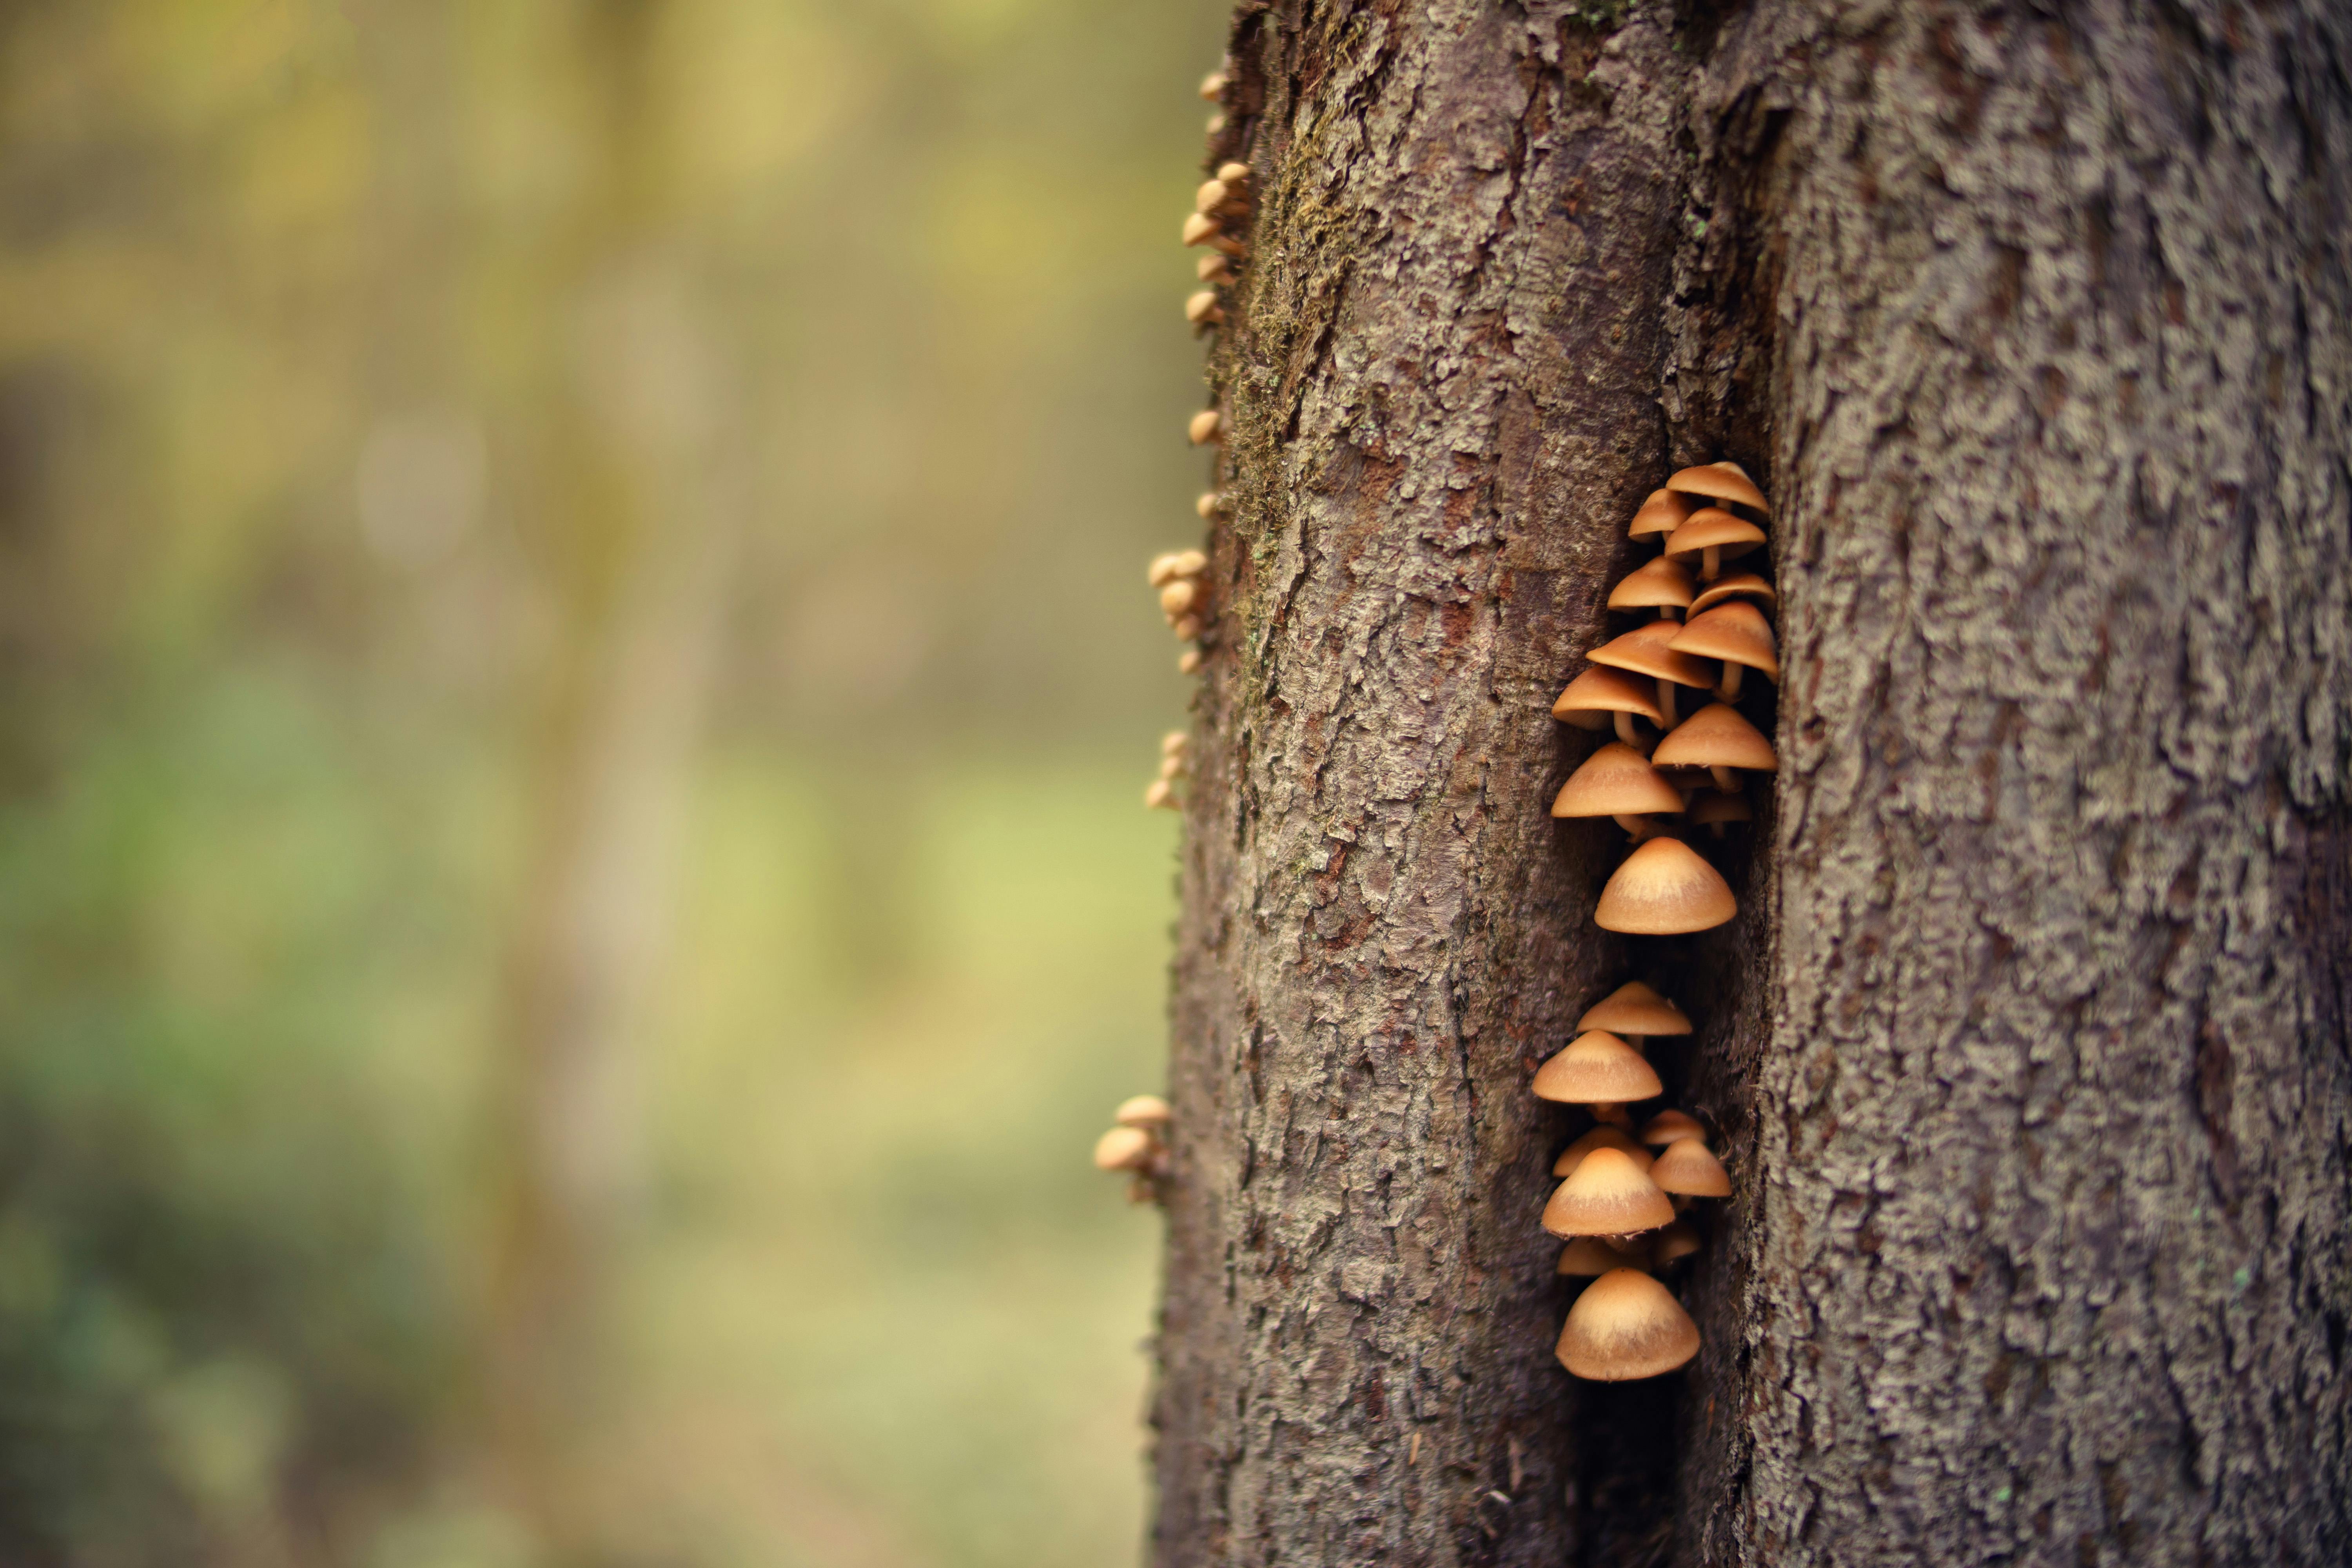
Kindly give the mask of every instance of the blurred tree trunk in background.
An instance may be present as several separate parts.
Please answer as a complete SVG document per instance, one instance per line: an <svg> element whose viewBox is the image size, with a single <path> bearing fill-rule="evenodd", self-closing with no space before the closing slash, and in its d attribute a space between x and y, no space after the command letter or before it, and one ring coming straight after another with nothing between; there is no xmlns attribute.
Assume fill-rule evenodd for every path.
<svg viewBox="0 0 2352 1568"><path fill-rule="evenodd" d="M1233 426L1213 569L1221 605L1202 698L1174 1007L1176 1125L1158 1443L1160 1564L2336 1561L2352 1532L2346 1325L2352 1313L2352 871L2346 811L2352 700L2352 28L2321 0L2259 7L1796 4L1738 9L1244 4L1234 32L1234 127L1211 155L1251 160L1263 200L1211 376ZM1590 919L1616 845L1602 827L1549 822L1548 797L1590 743L1548 719L1548 701L1604 631L1604 587L1633 560L1622 524L1673 465L1740 460L1775 498L1783 669L1779 798L1727 863L1743 914L1721 931L1630 951ZM1670 1091L1715 1126L1737 1185L1687 1295L1706 1342L1688 1374L1621 1387L1572 1384L1551 1358L1568 1300L1537 1220L1569 1121L1527 1093L1530 1072L1601 990L1637 973L1686 1001L1699 1034L1658 1056Z"/></svg>
<svg viewBox="0 0 2352 1568"><path fill-rule="evenodd" d="M709 679L725 572L734 545L733 499L712 469L721 393L713 347L689 308L688 260L668 226L667 103L656 62L660 0L603 0L581 8L578 41L594 160L582 175L570 243L540 320L537 360L554 373L528 468L541 484L525 504L531 545L551 582L554 623L541 682L525 900L509 963L506 1044L511 1054L496 1104L503 1194L488 1351L495 1463L501 1482L546 1541L571 1553L595 1536L595 1489L572 1471L576 1437L610 1380L600 1372L600 1324L614 1250L625 1236L638 1188L640 1083L633 1056L664 931L679 792Z"/></svg>

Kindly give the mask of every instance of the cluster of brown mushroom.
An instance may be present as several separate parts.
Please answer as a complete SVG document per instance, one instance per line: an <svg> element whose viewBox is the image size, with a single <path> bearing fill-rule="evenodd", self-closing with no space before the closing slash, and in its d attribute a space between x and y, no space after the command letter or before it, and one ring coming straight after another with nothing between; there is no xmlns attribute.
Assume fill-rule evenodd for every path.
<svg viewBox="0 0 2352 1568"><path fill-rule="evenodd" d="M1145 791L1144 803L1149 809L1179 809L1181 805L1175 793L1175 783L1189 772L1190 737L1185 731L1172 731L1163 735L1160 744L1160 760L1157 775Z"/></svg>
<svg viewBox="0 0 2352 1568"><path fill-rule="evenodd" d="M1114 1111L1114 1125L1097 1140L1093 1159L1098 1170L1129 1173L1128 1196L1130 1203L1150 1202L1158 1196L1158 1184L1168 1173L1168 1154L1163 1134L1172 1117L1168 1102L1158 1095L1144 1094L1126 1099Z"/></svg>
<svg viewBox="0 0 2352 1568"><path fill-rule="evenodd" d="M1209 563L1206 554L1197 548L1161 553L1149 563L1148 584L1156 591L1162 617L1179 640L1196 644L1202 633L1209 608L1209 585L1203 574ZM1187 647L1178 659L1179 670L1189 675L1199 668L1200 655L1197 647Z"/></svg>
<svg viewBox="0 0 2352 1568"><path fill-rule="evenodd" d="M1551 806L1555 817L1613 817L1635 846L1604 887L1594 917L1602 929L1643 936L1688 933L1720 926L1737 914L1736 900L1721 873L1659 819L1679 817L1722 838L1727 824L1752 820L1744 775L1773 773L1777 760L1768 738L1736 707L1747 668L1778 681L1770 583L1752 570L1726 575L1722 566L1764 543L1764 495L1735 463L1723 462L1679 471L1636 511L1630 536L1662 539L1663 553L1625 576L1609 595L1609 609L1651 617L1599 647L1552 708L1558 719L1617 734L1573 772ZM1633 981L1584 1013L1576 1039L1538 1068L1531 1088L1540 1099L1588 1108L1595 1124L1563 1152L1552 1172L1562 1179L1542 1215L1544 1229L1567 1242L1557 1272L1594 1279L1571 1307L1557 1349L1560 1363L1576 1377L1612 1381L1655 1376L1685 1364L1699 1348L1697 1327L1657 1275L1701 1249L1699 1234L1680 1214L1695 1198L1728 1196L1731 1184L1695 1117L1662 1110L1635 1130L1631 1107L1664 1094L1663 1082L1641 1048L1647 1037L1688 1036L1689 1018L1650 986ZM1685 718L1676 696L1682 687L1713 697Z"/></svg>

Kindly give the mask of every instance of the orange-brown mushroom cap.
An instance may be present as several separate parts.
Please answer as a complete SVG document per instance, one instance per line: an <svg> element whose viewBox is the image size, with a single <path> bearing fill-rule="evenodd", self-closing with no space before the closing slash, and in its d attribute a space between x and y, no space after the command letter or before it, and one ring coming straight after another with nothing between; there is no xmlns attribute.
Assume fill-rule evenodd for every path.
<svg viewBox="0 0 2352 1568"><path fill-rule="evenodd" d="M1700 589L1688 607L1695 615L1725 601L1738 598L1750 598L1767 605L1777 605L1777 594L1772 584L1759 574L1752 572L1742 572L1725 575Z"/></svg>
<svg viewBox="0 0 2352 1568"><path fill-rule="evenodd" d="M1652 492L1638 510L1628 530L1629 538L1639 539L1673 531L1699 506L1698 502L1665 488Z"/></svg>
<svg viewBox="0 0 2352 1568"><path fill-rule="evenodd" d="M1171 1110L1165 1099L1158 1095L1145 1094L1132 1097L1121 1102L1114 1112L1114 1121L1120 1127L1150 1128L1167 1125L1171 1121Z"/></svg>
<svg viewBox="0 0 2352 1568"><path fill-rule="evenodd" d="M1647 1261L1643 1249L1631 1252L1619 1248L1598 1237L1580 1237L1566 1242L1556 1266L1556 1275L1569 1277L1592 1277L1623 1268L1643 1268Z"/></svg>
<svg viewBox="0 0 2352 1568"><path fill-rule="evenodd" d="M1619 1236L1655 1229L1672 1223L1676 1215L1671 1198L1650 1179L1634 1157L1615 1149L1599 1149L1587 1155L1554 1193L1542 1215L1541 1224L1547 1232L1564 1240L1578 1236Z"/></svg>
<svg viewBox="0 0 2352 1568"><path fill-rule="evenodd" d="M1570 1175L1584 1157L1599 1148L1612 1148L1634 1157L1645 1169L1655 1155L1621 1128L1603 1124L1591 1129L1570 1143L1555 1161L1550 1173L1559 1178Z"/></svg>
<svg viewBox="0 0 2352 1568"><path fill-rule="evenodd" d="M1732 502L1769 514L1769 506L1761 490L1738 464L1727 460L1678 471L1668 479L1668 491Z"/></svg>
<svg viewBox="0 0 2352 1568"><path fill-rule="evenodd" d="M1664 554L1675 559L1716 550L1719 560L1727 560L1751 552L1768 541L1761 528L1718 508L1707 508L1693 514L1665 542Z"/></svg>
<svg viewBox="0 0 2352 1568"><path fill-rule="evenodd" d="M1608 668L1591 668L1578 676L1564 689L1551 709L1553 717L1589 729L1606 728L1613 712L1630 713L1662 726L1664 715L1657 703L1654 683L1642 681Z"/></svg>
<svg viewBox="0 0 2352 1568"><path fill-rule="evenodd" d="M1658 1075L1639 1051L1607 1031L1593 1030L1581 1035L1542 1064L1532 1079L1531 1089L1538 1098L1564 1103L1621 1103L1653 1099L1664 1091Z"/></svg>
<svg viewBox="0 0 2352 1568"><path fill-rule="evenodd" d="M1696 1326L1667 1289L1646 1273L1625 1267L1602 1275L1586 1288L1570 1309L1558 1343L1557 1357L1572 1375L1596 1381L1625 1381L1658 1375L1687 1364L1697 1353L1701 1340Z"/></svg>
<svg viewBox="0 0 2352 1568"><path fill-rule="evenodd" d="M1106 1171L1143 1171L1149 1167L1156 1148L1156 1142L1149 1131L1138 1127L1116 1126L1102 1134L1096 1146L1093 1157L1097 1168Z"/></svg>
<svg viewBox="0 0 2352 1568"><path fill-rule="evenodd" d="M1686 1136L1669 1144L1656 1158L1647 1174L1663 1192L1702 1197L1728 1197L1732 1186L1725 1168L1699 1139Z"/></svg>
<svg viewBox="0 0 2352 1568"><path fill-rule="evenodd" d="M1637 981L1624 984L1586 1011L1575 1026L1580 1030L1601 1029L1622 1035L1654 1036L1677 1036L1691 1033L1691 1022L1679 1009L1646 984Z"/></svg>
<svg viewBox="0 0 2352 1568"><path fill-rule="evenodd" d="M1758 670L1777 682L1780 670L1774 637L1769 624L1759 610L1744 600L1722 604L1680 625L1670 645L1673 651L1738 664Z"/></svg>
<svg viewBox="0 0 2352 1568"><path fill-rule="evenodd" d="M1692 714L1662 739L1652 760L1656 766L1723 767L1766 773L1777 771L1777 758L1769 741L1733 706L1716 701Z"/></svg>
<svg viewBox="0 0 2352 1568"><path fill-rule="evenodd" d="M1650 622L1594 649L1589 657L1593 664L1628 670L1685 686L1706 688L1716 683L1706 662L1670 647L1684 628L1681 622L1661 620Z"/></svg>
<svg viewBox="0 0 2352 1568"><path fill-rule="evenodd" d="M1619 610L1688 606L1694 598L1694 586L1686 567L1662 556L1654 559L1626 575L1612 589L1607 600L1607 607Z"/></svg>
<svg viewBox="0 0 2352 1568"><path fill-rule="evenodd" d="M1650 838L1635 848L1605 885L1595 912L1595 922L1603 929L1628 934L1676 934L1709 929L1729 921L1738 911L1735 899L1720 873L1678 839L1664 837Z"/></svg>
<svg viewBox="0 0 2352 1568"><path fill-rule="evenodd" d="M1681 812L1684 804L1682 795L1636 749L1620 742L1611 742L1593 752L1569 778L1559 792L1549 811L1554 817L1578 817Z"/></svg>
<svg viewBox="0 0 2352 1568"><path fill-rule="evenodd" d="M1644 1124L1640 1134L1641 1142L1649 1145L1663 1146L1686 1137L1704 1138L1705 1129L1696 1119L1679 1110L1668 1109L1659 1112Z"/></svg>

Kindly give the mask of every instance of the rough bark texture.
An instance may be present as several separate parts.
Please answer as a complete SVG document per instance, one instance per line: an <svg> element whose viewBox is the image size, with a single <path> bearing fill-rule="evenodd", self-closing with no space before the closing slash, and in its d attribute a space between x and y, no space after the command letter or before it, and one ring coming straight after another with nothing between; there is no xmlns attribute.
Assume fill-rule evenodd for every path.
<svg viewBox="0 0 2352 1568"><path fill-rule="evenodd" d="M1186 858L1175 1002L1175 1141L1157 1458L1160 1564L2347 1561L2352 1451L2344 1327L2352 1311L2352 874L2346 801L2352 721L2352 39L2325 0L2234 5L1795 4L1594 20L1564 5L1244 4L1234 32L1235 129L1214 156L1247 155L1264 193L1252 258L1211 364L1233 431ZM1782 600L1781 785L1734 926L1691 942L1623 944L1590 924L1616 845L1599 827L1548 821L1548 794L1591 742L1548 719L1548 700L1602 631L1600 595L1629 562L1621 524L1670 464L1728 455L1769 483ZM1688 1296L1707 1343L1689 1375L1614 1389L1570 1384L1549 1357L1567 1300L1536 1220L1569 1120L1528 1098L1525 1081L1601 985L1637 973L1690 1000L1701 1033L1660 1067L1719 1130L1737 1184Z"/></svg>

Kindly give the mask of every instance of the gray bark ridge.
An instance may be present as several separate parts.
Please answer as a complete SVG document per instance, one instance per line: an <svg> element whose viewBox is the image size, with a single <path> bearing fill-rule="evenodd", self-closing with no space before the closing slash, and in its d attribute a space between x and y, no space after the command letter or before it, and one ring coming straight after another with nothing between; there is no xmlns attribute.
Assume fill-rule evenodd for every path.
<svg viewBox="0 0 2352 1568"><path fill-rule="evenodd" d="M1701 94L1704 124L1721 142L1767 124L1750 205L1771 319L1784 650L1769 1046L1754 1070L1756 1185L1745 1195L1737 1274L1707 1328L1738 1352L1715 1364L1685 1469L1683 1560L1711 1563L2310 1563L2351 1562L2352 1079L2346 1005L2347 763L2352 721L2352 13L2319 2L2105 4L2047 5L1818 4L1755 9L1727 32Z"/></svg>
<svg viewBox="0 0 2352 1568"><path fill-rule="evenodd" d="M1259 202L1251 256L1211 367L1234 428L1224 479L1234 515L1211 539L1216 605L1194 758L1173 1006L1173 1161L1157 1428L1159 1564L1558 1564L1579 1551L1570 1381L1550 1354L1567 1300L1538 1220L1567 1116L1528 1096L1527 1080L1623 960L1590 922L1609 835L1548 819L1549 796L1591 740L1548 717L1557 688L1602 631L1601 594L1624 563L1623 521L1664 468L1661 313L1680 216L1679 64L1663 30L1637 23L1604 53L1572 5L1245 5L1235 33L1235 101L1247 105Z"/></svg>

